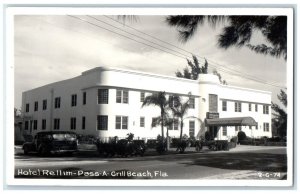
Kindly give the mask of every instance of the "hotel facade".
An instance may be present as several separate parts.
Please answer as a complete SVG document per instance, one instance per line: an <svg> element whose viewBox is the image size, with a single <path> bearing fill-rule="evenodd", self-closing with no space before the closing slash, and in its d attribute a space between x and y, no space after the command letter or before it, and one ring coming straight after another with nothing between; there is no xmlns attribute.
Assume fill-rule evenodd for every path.
<svg viewBox="0 0 300 194"><path fill-rule="evenodd" d="M23 133L33 135L38 132L55 130L72 131L84 135L92 135L98 138L106 140L115 136L122 138L126 137L128 133L133 133L135 138L144 139L153 139L162 132L160 126L151 128L152 119L160 115L160 109L155 106L142 106L145 97L156 92L164 91L168 99L175 95L179 95L185 100L190 100L189 109L184 119L183 134L199 138L204 135L205 131L210 131L216 139L228 140L232 137L237 135L238 131L244 131L247 136L258 138L264 136L271 137L271 92L231 86L220 84L217 76L210 74L200 74L198 80L193 80L134 71L111 68L99 67L83 72L80 76L70 79L53 83L27 91L22 93L23 127ZM169 137L179 137L181 131L178 121L175 117L173 125L169 129Z"/></svg>

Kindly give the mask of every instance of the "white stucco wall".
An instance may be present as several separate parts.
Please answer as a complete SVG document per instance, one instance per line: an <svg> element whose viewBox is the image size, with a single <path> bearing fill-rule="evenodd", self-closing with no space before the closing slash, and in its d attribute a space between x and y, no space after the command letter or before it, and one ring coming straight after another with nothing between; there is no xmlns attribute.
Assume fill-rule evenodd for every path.
<svg viewBox="0 0 300 194"><path fill-rule="evenodd" d="M102 137L111 137L115 136L124 137L129 133L134 133L135 137L146 138L154 138L161 133L161 127L151 128L152 117L158 117L160 112L158 107L151 106L141 108L140 93L145 92L147 97L152 92L164 91L168 94L177 94L183 96L186 100L189 93L195 98L195 109L190 109L184 121L184 129L183 134L189 134L189 120L195 120L195 136L203 135L206 129L204 123L209 105L209 94L216 94L218 97L218 110L220 118L250 116L254 118L258 123L258 131L253 127L252 133L249 127L242 127L248 136L271 136L271 109L268 115L264 115L262 109L262 105L270 105L271 101L271 93L263 91L220 85L217 76L207 74L201 75L198 80L189 80L180 78L151 74L140 72L106 68L99 67L82 73L80 76L59 82L54 83L24 92L22 98L22 110L25 110L25 103L30 103L30 111L23 114L33 120L38 120L38 130L32 130L33 134L41 130L42 119L47 119L47 125L46 130L53 130L53 118L60 118L60 130L70 130L70 117L76 117L76 128L75 132L79 134L87 134ZM122 104L116 103L116 89L124 89L129 91L129 104ZM109 100L108 104L97 104L97 91L101 88L105 88L109 89ZM128 130L115 129L115 116L128 116ZM108 115L108 131L103 131L97 130L97 115ZM242 112L238 113L234 112L234 101L242 101ZM54 97L61 97L61 107L58 109L54 109ZM71 107L71 94L77 94L77 106ZM270 122L270 132L263 132L263 122ZM81 119L84 115L86 119L86 130L81 130ZM222 111L222 100L228 100L227 111ZM139 125L140 116L145 117L145 127L141 128ZM233 127L228 127L228 136L234 136L236 133ZM82 105L82 95L83 91L87 93L86 105ZM169 131L170 137L178 137L180 130L176 131ZM51 98L51 90L53 90L53 112L52 117L50 108ZM47 98L47 110L42 110L42 101ZM33 111L35 101L39 102L39 111ZM248 103L251 102L253 107L251 112L248 111ZM258 104L258 112L254 112L254 104ZM222 137L220 129L219 138L225 139L228 137ZM52 120L52 129L49 121ZM193 116L197 118L189 118Z"/></svg>

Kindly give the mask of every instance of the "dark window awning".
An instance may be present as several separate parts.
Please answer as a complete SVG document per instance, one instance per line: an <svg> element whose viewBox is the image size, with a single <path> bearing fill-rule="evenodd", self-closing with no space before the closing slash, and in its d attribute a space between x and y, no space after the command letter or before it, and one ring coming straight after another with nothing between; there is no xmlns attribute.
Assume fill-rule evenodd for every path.
<svg viewBox="0 0 300 194"><path fill-rule="evenodd" d="M251 117L235 117L231 118L222 118L206 119L206 125L209 126L257 126L257 122Z"/></svg>

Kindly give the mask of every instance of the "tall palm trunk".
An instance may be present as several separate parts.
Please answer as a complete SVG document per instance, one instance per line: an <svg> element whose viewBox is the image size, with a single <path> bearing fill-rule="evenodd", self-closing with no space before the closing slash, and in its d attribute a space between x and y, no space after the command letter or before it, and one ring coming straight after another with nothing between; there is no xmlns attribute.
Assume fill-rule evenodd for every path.
<svg viewBox="0 0 300 194"><path fill-rule="evenodd" d="M162 138L164 141L164 130L163 126L164 120L164 116L163 118L164 112L163 107L161 107L161 117L162 121L161 128Z"/></svg>
<svg viewBox="0 0 300 194"><path fill-rule="evenodd" d="M182 141L183 125L183 118L181 118L180 127L180 141Z"/></svg>

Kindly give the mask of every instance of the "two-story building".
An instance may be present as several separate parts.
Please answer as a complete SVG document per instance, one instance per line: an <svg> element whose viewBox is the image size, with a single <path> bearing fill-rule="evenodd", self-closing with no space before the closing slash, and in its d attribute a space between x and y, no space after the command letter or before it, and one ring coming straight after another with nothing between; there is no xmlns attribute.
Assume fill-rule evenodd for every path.
<svg viewBox="0 0 300 194"><path fill-rule="evenodd" d="M152 119L160 115L160 109L155 106L141 107L146 96L159 91L165 91L168 97L176 94L190 100L190 107L184 121L183 134L198 138L208 130L219 139L227 139L237 135L238 131L242 130L250 137L271 136L271 114L270 110L271 98L271 92L231 86L220 84L217 76L210 74L200 74L198 80L193 80L122 69L99 67L83 72L80 76L70 79L53 83L27 91L22 93L22 109L24 113L23 118L27 118L23 124L24 131L29 135L44 130L70 130L82 135L92 135L105 139L116 136L125 137L129 132L140 138L156 138L161 132L160 126L151 128ZM169 136L178 137L180 133L179 124L176 119L169 131Z"/></svg>

